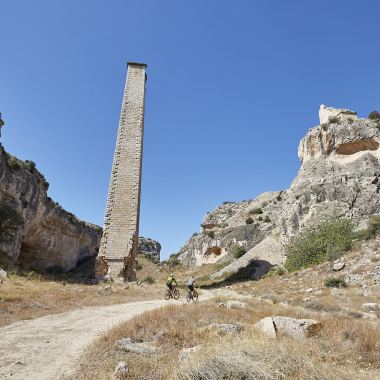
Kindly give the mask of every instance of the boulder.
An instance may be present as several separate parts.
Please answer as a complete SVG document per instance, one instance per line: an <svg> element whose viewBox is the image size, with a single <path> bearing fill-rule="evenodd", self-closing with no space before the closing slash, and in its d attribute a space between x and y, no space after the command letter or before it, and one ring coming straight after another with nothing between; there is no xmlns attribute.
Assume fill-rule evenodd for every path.
<svg viewBox="0 0 380 380"><path fill-rule="evenodd" d="M1 269L0 270L0 278L6 278L7 276L7 272L5 270Z"/></svg>
<svg viewBox="0 0 380 380"><path fill-rule="evenodd" d="M156 347L147 343L138 343L129 338L125 338L118 340L116 343L116 347L126 352L131 352L137 354L145 355L149 355L157 353L160 351L159 348Z"/></svg>
<svg viewBox="0 0 380 380"><path fill-rule="evenodd" d="M376 303L364 303L362 306L363 309L367 311L376 311L380 309L380 304Z"/></svg>
<svg viewBox="0 0 380 380"><path fill-rule="evenodd" d="M320 322L310 319L297 319L288 317L276 316L272 318L277 334L283 334L298 339L304 339L311 336L317 335L322 326Z"/></svg>
<svg viewBox="0 0 380 380"><path fill-rule="evenodd" d="M338 263L334 263L332 269L334 271L339 271L345 268L345 263L343 262L336 262Z"/></svg>
<svg viewBox="0 0 380 380"><path fill-rule="evenodd" d="M242 302L234 300L228 300L226 304L226 307L229 309L247 309L249 307L247 303Z"/></svg>
<svg viewBox="0 0 380 380"><path fill-rule="evenodd" d="M275 326L271 317L267 317L260 320L260 321L255 324L256 329L262 333L264 335L270 338L276 338L277 335L276 332Z"/></svg>
<svg viewBox="0 0 380 380"><path fill-rule="evenodd" d="M113 378L119 380L127 379L129 370L128 366L124 361L120 361L117 366L116 365L115 371L113 374Z"/></svg>

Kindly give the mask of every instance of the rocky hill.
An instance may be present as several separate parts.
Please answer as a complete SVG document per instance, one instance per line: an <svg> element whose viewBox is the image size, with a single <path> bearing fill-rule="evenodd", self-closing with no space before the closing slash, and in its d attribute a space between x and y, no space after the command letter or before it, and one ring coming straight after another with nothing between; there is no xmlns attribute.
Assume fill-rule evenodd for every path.
<svg viewBox="0 0 380 380"><path fill-rule="evenodd" d="M102 228L94 224L79 220L76 216L65 210L47 195L49 185L42 174L36 168L33 161L22 161L10 155L0 145L0 264L18 264L24 267L40 271L59 270L68 271L87 260L97 255L102 233ZM139 248L141 252L159 261L161 245L152 239L139 238Z"/></svg>
<svg viewBox="0 0 380 380"><path fill-rule="evenodd" d="M301 168L288 190L265 193L254 199L237 203L226 202L211 212L207 213L202 224L202 232L190 239L179 252L178 259L184 264L190 266L199 266L205 263L231 263L213 276L219 276L225 273L233 273L243 268L249 268L252 276L260 276L273 265L282 265L285 257L282 246L301 229L309 224L328 217L346 217L352 219L358 228L365 227L368 218L372 215L380 213L380 154L379 145L380 137L379 120L358 119L353 111L330 108L322 105L320 111L321 124L310 129L299 145L298 154L301 161ZM237 245L243 247L247 253L234 261L229 253L232 247ZM248 267L255 262L253 268Z"/></svg>

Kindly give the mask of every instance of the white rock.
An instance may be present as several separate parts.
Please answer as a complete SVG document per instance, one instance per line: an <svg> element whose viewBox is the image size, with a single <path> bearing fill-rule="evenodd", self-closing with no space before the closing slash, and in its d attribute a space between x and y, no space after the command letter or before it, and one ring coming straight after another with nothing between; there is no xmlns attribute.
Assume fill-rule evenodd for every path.
<svg viewBox="0 0 380 380"><path fill-rule="evenodd" d="M380 304L376 303L364 303L362 306L363 309L369 311L375 311L379 309L380 309Z"/></svg>
<svg viewBox="0 0 380 380"><path fill-rule="evenodd" d="M329 123L330 119L335 117L341 120L353 119L353 120L357 119L357 113L353 111L346 109L337 109L332 107L328 107L322 104L320 107L319 114L320 124Z"/></svg>
<svg viewBox="0 0 380 380"><path fill-rule="evenodd" d="M271 317L267 317L260 320L260 321L255 324L256 329L258 330L264 335L270 338L276 338L277 335L276 332L275 326Z"/></svg>
<svg viewBox="0 0 380 380"><path fill-rule="evenodd" d="M332 271L339 271L343 269L344 269L345 265L345 263L343 262L339 262L334 264L332 269L334 270Z"/></svg>
<svg viewBox="0 0 380 380"><path fill-rule="evenodd" d="M6 278L7 276L7 272L5 270L1 269L0 270L0 278Z"/></svg>
<svg viewBox="0 0 380 380"><path fill-rule="evenodd" d="M126 379L128 375L129 369L127 364L123 361L122 361L120 362L119 362L115 369L115 371L113 374L113 376L114 378L119 380Z"/></svg>
<svg viewBox="0 0 380 380"><path fill-rule="evenodd" d="M222 332L229 333L240 333L243 329L241 325L237 324L211 324L209 327L209 329L216 329Z"/></svg>
<svg viewBox="0 0 380 380"><path fill-rule="evenodd" d="M228 300L226 304L227 308L232 309L246 309L248 308L248 304L246 303L234 300Z"/></svg>
<svg viewBox="0 0 380 380"><path fill-rule="evenodd" d="M116 346L120 349L127 352L132 352L138 354L146 355L150 355L159 352L159 349L156 347L147 343L138 343L129 338L124 338L117 341L116 342Z"/></svg>
<svg viewBox="0 0 380 380"><path fill-rule="evenodd" d="M321 323L315 320L309 319L297 319L288 317L276 316L272 318L272 319L276 329L277 333L287 335L299 339L303 339L317 334L321 327Z"/></svg>

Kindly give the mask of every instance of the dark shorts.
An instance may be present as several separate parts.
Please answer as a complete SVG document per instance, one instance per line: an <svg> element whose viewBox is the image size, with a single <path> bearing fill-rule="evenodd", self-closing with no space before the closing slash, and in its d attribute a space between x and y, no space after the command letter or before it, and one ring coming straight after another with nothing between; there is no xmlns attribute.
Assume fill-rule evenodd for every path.
<svg viewBox="0 0 380 380"><path fill-rule="evenodd" d="M194 286L192 285L188 285L189 292L190 291L194 291Z"/></svg>
<svg viewBox="0 0 380 380"><path fill-rule="evenodd" d="M172 283L167 283L167 287L171 290L173 289L173 287Z"/></svg>

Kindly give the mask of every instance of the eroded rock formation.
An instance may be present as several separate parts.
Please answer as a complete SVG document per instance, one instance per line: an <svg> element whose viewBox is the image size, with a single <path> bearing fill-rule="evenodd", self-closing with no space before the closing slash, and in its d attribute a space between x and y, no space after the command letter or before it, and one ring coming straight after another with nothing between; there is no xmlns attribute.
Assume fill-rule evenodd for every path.
<svg viewBox="0 0 380 380"><path fill-rule="evenodd" d="M262 268L281 264L284 260L283 243L287 241L305 226L327 217L350 217L358 227L363 227L370 216L380 213L380 151L379 147L380 137L379 122L363 119L357 119L355 113L348 111L346 117L336 117L311 129L299 144L298 154L302 164L297 176L288 190L265 193L255 199L237 203L227 202L205 216L201 233L191 238L180 251L179 260L190 266L197 266L207 263L231 260L228 254L229 249L236 244L244 247L247 253L223 269L223 273L235 273L242 269L247 269L255 261L263 265L250 267L251 276L261 275ZM339 110L331 114L337 114Z"/></svg>
<svg viewBox="0 0 380 380"><path fill-rule="evenodd" d="M32 269L41 270L57 269L66 271L75 267L77 263L95 255L98 249L102 231L100 227L80 220L64 209L47 195L48 184L43 176L35 167L34 163L30 161L21 161L7 154L4 149L0 146L0 201L16 210L22 218L18 226L12 230L11 236L0 243L0 261L7 263L16 263Z"/></svg>

